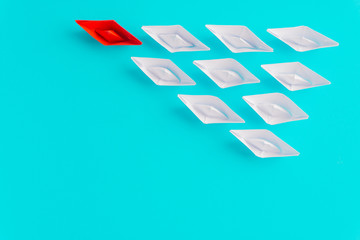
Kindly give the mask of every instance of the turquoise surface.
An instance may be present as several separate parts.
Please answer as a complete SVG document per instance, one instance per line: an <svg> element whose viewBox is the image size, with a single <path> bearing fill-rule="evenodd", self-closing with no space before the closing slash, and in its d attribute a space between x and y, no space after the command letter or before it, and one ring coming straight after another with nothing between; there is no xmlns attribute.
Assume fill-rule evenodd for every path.
<svg viewBox="0 0 360 240"><path fill-rule="evenodd" d="M360 209L359 108L360 74L359 69L360 1L237 1L138 1L17 1L4 0L0 2L1 39L0 103L1 107L0 142L0 240L94 239L159 240L209 239L344 240L360 240ZM308 120L269 126L242 99L243 95L277 92L286 94L310 116ZM245 120L245 124L203 125L176 96L180 94L208 94L220 97ZM269 129L301 153L299 157L263 159L257 158L228 131L232 129L264 129ZM235 58L260 79L261 83L221 89L193 64L193 60L224 58ZM285 62L299 61L331 81L332 85L293 92L289 91L262 69L261 64ZM231 24L246 25L265 42L274 49L274 53L232 53L206 28L204 24ZM143 74L131 60L131 56L169 58L195 80L198 85L190 87L159 87ZM166 25L180 24L212 49L207 52L170 53L141 30L142 25ZM298 53L265 31L268 28L299 26L306 25L339 42L341 46ZM75 23L75 19L101 20L114 19L143 42L142 46L102 46Z"/></svg>

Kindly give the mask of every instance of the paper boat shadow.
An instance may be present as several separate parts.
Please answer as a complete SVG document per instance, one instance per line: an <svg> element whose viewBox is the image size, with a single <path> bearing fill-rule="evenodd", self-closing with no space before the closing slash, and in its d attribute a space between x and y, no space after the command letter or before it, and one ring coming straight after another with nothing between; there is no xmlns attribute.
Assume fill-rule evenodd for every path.
<svg viewBox="0 0 360 240"><path fill-rule="evenodd" d="M73 31L72 30L71 35L73 39L77 39L81 42L87 44L95 46L101 46L97 40L91 37L88 36L90 35L86 32L84 31L80 31L76 30L78 31Z"/></svg>

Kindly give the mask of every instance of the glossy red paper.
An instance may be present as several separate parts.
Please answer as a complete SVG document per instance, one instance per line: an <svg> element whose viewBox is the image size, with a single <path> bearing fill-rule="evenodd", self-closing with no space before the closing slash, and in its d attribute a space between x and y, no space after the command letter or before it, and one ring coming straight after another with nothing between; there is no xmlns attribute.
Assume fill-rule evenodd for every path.
<svg viewBox="0 0 360 240"><path fill-rule="evenodd" d="M135 37L130 33L113 20L103 20L99 21L87 20L75 20L80 26L94 38L104 45L140 45L143 43Z"/></svg>

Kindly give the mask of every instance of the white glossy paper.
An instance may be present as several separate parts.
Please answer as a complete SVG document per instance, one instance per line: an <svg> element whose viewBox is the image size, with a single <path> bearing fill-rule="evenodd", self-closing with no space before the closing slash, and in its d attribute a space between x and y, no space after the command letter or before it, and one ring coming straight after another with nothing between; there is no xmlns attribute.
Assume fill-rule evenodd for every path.
<svg viewBox="0 0 360 240"><path fill-rule="evenodd" d="M143 26L142 29L161 45L169 51L173 53L174 52L199 51L207 51L211 49L201 42L186 30L180 25L172 25L170 26Z"/></svg>
<svg viewBox="0 0 360 240"><path fill-rule="evenodd" d="M282 140L270 131L263 129L258 130L231 130L230 132L236 137L245 145L257 156L261 158L278 157L297 156L300 154L297 151Z"/></svg>
<svg viewBox="0 0 360 240"><path fill-rule="evenodd" d="M136 57L131 58L134 62L153 82L158 85L167 86L180 86L193 85L197 84L194 81L169 59L148 58Z"/></svg>
<svg viewBox="0 0 360 240"><path fill-rule="evenodd" d="M257 78L243 66L238 62L234 59L228 58L227 59L205 60L197 60L193 63L198 67L211 79L220 87L225 88L245 84L254 83L258 83L261 81Z"/></svg>
<svg viewBox="0 0 360 240"><path fill-rule="evenodd" d="M179 94L178 96L185 105L205 124L216 123L244 123L245 121L233 111L221 100L217 97L208 95L185 95Z"/></svg>
<svg viewBox="0 0 360 240"><path fill-rule="evenodd" d="M277 124L294 121L308 119L308 115L302 110L290 99L286 96L280 93L268 93L270 94L265 94L245 96L243 98L260 116L267 123L272 125Z"/></svg>
<svg viewBox="0 0 360 240"><path fill-rule="evenodd" d="M330 82L315 72L310 69L299 62L292 62L288 63L268 64L262 65L260 66L270 74L289 90L293 91L316 87L330 84Z"/></svg>
<svg viewBox="0 0 360 240"><path fill-rule="evenodd" d="M235 25L206 25L207 28L226 46L234 53L247 52L273 52L273 49L267 45L245 26Z"/></svg>
<svg viewBox="0 0 360 240"><path fill-rule="evenodd" d="M267 31L291 47L295 50L300 52L312 50L322 48L338 46L340 44L335 41L306 26L300 26L296 27L282 28L278 28L268 29Z"/></svg>

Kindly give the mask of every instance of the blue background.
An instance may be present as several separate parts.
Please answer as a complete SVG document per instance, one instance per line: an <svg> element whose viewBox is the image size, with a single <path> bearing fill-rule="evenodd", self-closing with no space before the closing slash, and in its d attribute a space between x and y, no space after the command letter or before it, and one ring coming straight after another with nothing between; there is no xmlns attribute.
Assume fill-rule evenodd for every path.
<svg viewBox="0 0 360 240"><path fill-rule="evenodd" d="M0 3L1 35L0 107L1 113L0 138L0 240L31 239L129 239L133 240L154 239L158 240L179 239L243 239L310 240L315 239L360 240L359 145L359 105L360 75L359 70L360 2L349 0L339 1L188 1L113 1L16 1L4 0ZM243 95L279 92L286 94L310 116L308 120L269 126L242 99ZM229 133L229 129L255 129L268 128L300 152L300 157L263 159L257 158L239 141ZM176 96L180 94L206 94L218 96L245 120L245 124L203 125ZM302 91L290 92L261 68L261 64L285 62L299 61L331 81L331 85ZM224 58L235 58L260 79L261 83L221 89L193 64L193 60ZM198 85L191 87L158 87L139 70L131 60L131 56L169 58L195 80ZM231 24L246 25L265 42L275 49L273 53L232 53L206 28L204 24ZM185 53L170 53L141 30L142 25L166 25L180 24L212 49L207 52ZM339 42L341 46L298 53L265 31L268 28L299 26L306 25ZM142 46L102 46L75 23L74 19L93 20L113 19L144 42Z"/></svg>

